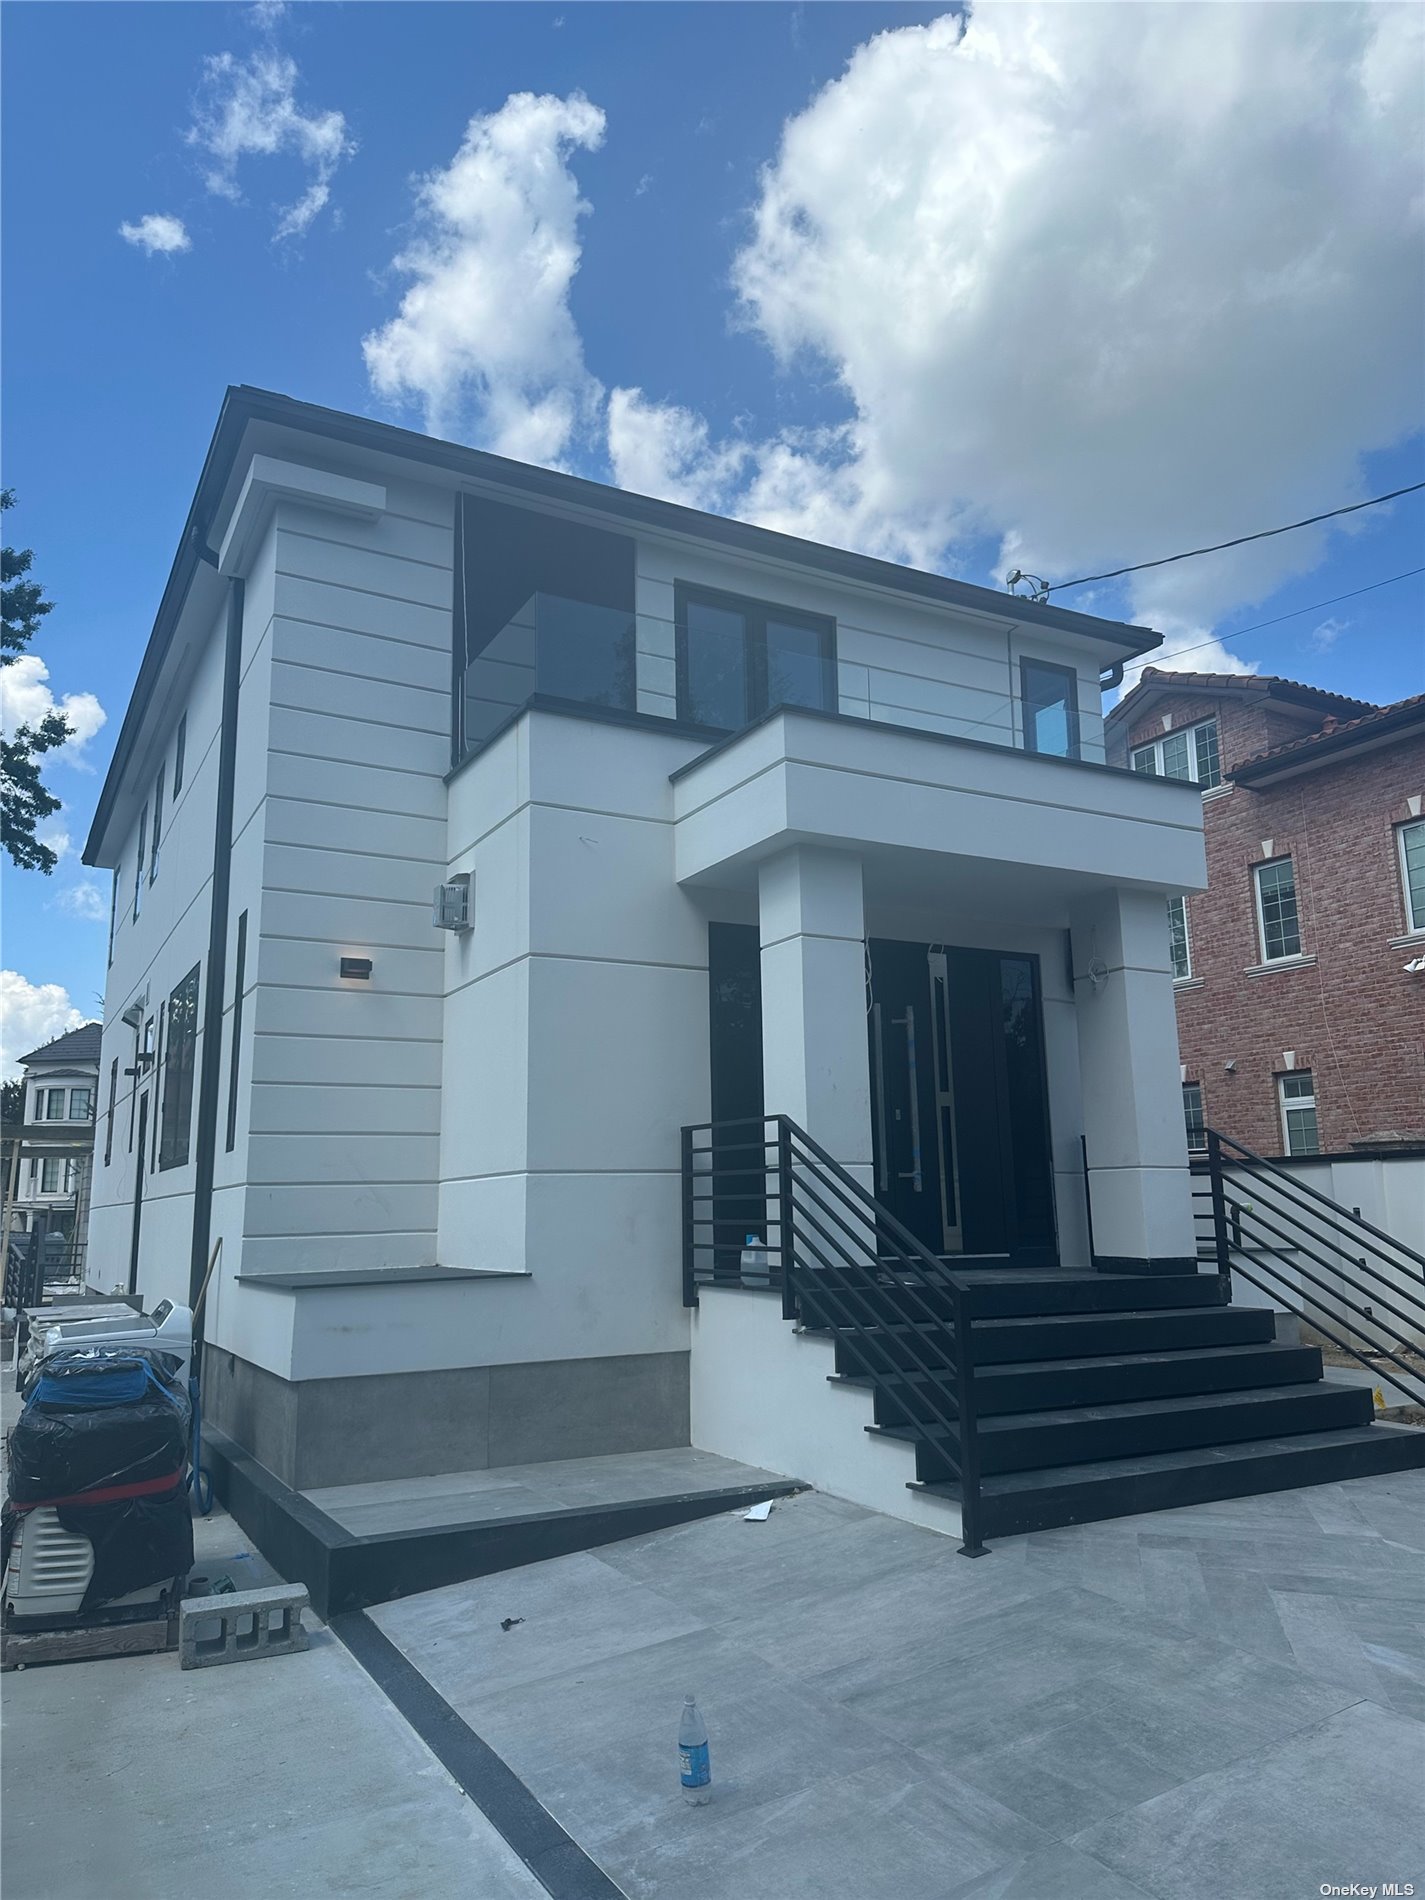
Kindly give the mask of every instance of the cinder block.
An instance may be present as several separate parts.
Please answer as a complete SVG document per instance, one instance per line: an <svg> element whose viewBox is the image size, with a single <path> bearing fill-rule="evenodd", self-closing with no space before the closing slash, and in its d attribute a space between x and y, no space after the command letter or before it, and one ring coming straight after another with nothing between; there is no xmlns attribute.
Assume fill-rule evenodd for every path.
<svg viewBox="0 0 1425 1900"><path fill-rule="evenodd" d="M304 1585L281 1584L265 1588L188 1599L181 1604L179 1615L180 1666L186 1669L294 1653L308 1648L308 1635L301 1617L310 1600Z"/></svg>

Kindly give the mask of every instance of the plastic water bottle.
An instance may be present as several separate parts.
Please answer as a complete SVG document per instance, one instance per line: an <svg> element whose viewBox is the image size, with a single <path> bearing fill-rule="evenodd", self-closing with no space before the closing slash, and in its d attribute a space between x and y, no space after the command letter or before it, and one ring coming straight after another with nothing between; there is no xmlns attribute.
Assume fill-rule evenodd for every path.
<svg viewBox="0 0 1425 1900"><path fill-rule="evenodd" d="M678 1737L681 1781L685 1799L691 1806L707 1805L711 1797L710 1759L707 1729L693 1696L689 1694L685 1699Z"/></svg>
<svg viewBox="0 0 1425 1900"><path fill-rule="evenodd" d="M741 1279L743 1286L766 1287L770 1285L769 1259L767 1250L756 1233L747 1233L741 1256L740 1269Z"/></svg>

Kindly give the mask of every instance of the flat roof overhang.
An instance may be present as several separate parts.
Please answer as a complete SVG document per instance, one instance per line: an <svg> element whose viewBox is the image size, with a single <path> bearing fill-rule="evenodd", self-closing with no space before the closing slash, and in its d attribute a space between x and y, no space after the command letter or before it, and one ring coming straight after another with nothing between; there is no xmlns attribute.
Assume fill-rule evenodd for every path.
<svg viewBox="0 0 1425 1900"><path fill-rule="evenodd" d="M676 877L680 885L754 889L759 862L799 843L853 852L865 863L868 889L890 897L916 897L931 888L973 890L977 900L1017 909L1027 894L1037 910L1106 884L1172 893L1203 890L1207 884L1201 797L1196 786L1085 762L1040 756L1003 746L831 714L782 708L673 773Z"/></svg>
<svg viewBox="0 0 1425 1900"><path fill-rule="evenodd" d="M319 441L334 471L358 473L375 467L392 476L415 466L446 487L485 486L541 503L805 568L942 606L1069 634L1101 645L1106 665L1154 650L1162 638L1150 630L1003 593L543 468L250 386L227 389L82 854L86 865L113 864L105 839L119 808L127 769L152 743L149 714L176 690L174 650L196 582L198 618L215 613L220 591L215 562L218 540L237 495L245 455L262 452L301 462L304 444Z"/></svg>

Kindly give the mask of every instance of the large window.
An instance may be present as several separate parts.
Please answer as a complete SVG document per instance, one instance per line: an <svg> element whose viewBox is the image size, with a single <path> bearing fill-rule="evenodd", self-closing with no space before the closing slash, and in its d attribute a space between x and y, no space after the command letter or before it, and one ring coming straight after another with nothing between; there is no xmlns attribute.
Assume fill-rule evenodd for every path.
<svg viewBox="0 0 1425 1900"><path fill-rule="evenodd" d="M1079 712L1077 701L1078 676L1072 669L1028 658L1021 660L1021 690L1025 749L1036 754L1074 759L1081 757Z"/></svg>
<svg viewBox="0 0 1425 1900"><path fill-rule="evenodd" d="M1285 1149L1288 1156L1320 1154L1320 1145L1313 1075L1310 1071L1296 1071L1279 1076L1278 1085Z"/></svg>
<svg viewBox="0 0 1425 1900"><path fill-rule="evenodd" d="M93 1115L93 1091L89 1086L70 1089L68 1115L70 1120L90 1120Z"/></svg>
<svg viewBox="0 0 1425 1900"><path fill-rule="evenodd" d="M537 511L465 496L458 511L454 635L453 755L456 760L491 736L535 695L631 711L637 704L634 602L634 540Z"/></svg>
<svg viewBox="0 0 1425 1900"><path fill-rule="evenodd" d="M1183 1106L1188 1148L1192 1152L1206 1151L1207 1146L1205 1115L1202 1087L1199 1082L1182 1083Z"/></svg>
<svg viewBox="0 0 1425 1900"><path fill-rule="evenodd" d="M42 1119L49 1121L57 1121L66 1119L67 1095L65 1088L52 1088L41 1092Z"/></svg>
<svg viewBox="0 0 1425 1900"><path fill-rule="evenodd" d="M1260 946L1263 963L1268 963L1300 956L1302 948L1296 888L1292 860L1286 856L1254 867Z"/></svg>
<svg viewBox="0 0 1425 1900"><path fill-rule="evenodd" d="M1425 818L1397 827L1397 837L1403 888L1406 928L1411 932L1425 930Z"/></svg>
<svg viewBox="0 0 1425 1900"><path fill-rule="evenodd" d="M1168 899L1168 910L1172 967L1175 980L1187 979L1192 975L1190 938L1188 928L1187 901L1185 895L1176 895Z"/></svg>
<svg viewBox="0 0 1425 1900"><path fill-rule="evenodd" d="M1222 783L1217 721L1213 718L1165 735L1161 738L1135 748L1130 759L1135 772L1195 782L1207 791Z"/></svg>
<svg viewBox="0 0 1425 1900"><path fill-rule="evenodd" d="M159 1142L158 1167L164 1169L184 1165L188 1161L191 1111L194 1080L200 967L195 965L168 998L167 1028Z"/></svg>
<svg viewBox="0 0 1425 1900"><path fill-rule="evenodd" d="M676 590L678 715L686 721L722 730L738 731L771 709L784 704L834 711L837 705L834 621L767 603L681 585Z"/></svg>

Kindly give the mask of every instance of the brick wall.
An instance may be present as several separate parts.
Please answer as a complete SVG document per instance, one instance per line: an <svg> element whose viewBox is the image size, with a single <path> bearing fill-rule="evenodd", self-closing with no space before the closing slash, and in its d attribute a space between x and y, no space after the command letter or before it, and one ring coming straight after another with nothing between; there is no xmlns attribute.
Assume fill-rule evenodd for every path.
<svg viewBox="0 0 1425 1900"><path fill-rule="evenodd" d="M1258 790L1239 785L1204 799L1209 890L1188 900L1193 986L1179 988L1176 1011L1186 1079L1201 1082L1207 1122L1267 1156L1284 1151L1276 1082L1291 1051L1296 1069L1312 1071L1322 1149L1333 1153L1380 1131L1395 1130L1425 1138L1425 974L1405 974L1403 964L1425 951L1425 944L1390 947L1407 930L1394 826L1411 817L1406 798L1425 794L1425 741L1412 737ZM1163 712L1178 726L1216 714L1224 770L1317 723L1225 695L1220 699L1198 692L1163 701L1128 735L1130 744L1161 735ZM1252 873L1268 839L1273 857L1292 856L1304 952L1316 962L1248 975L1260 962Z"/></svg>

